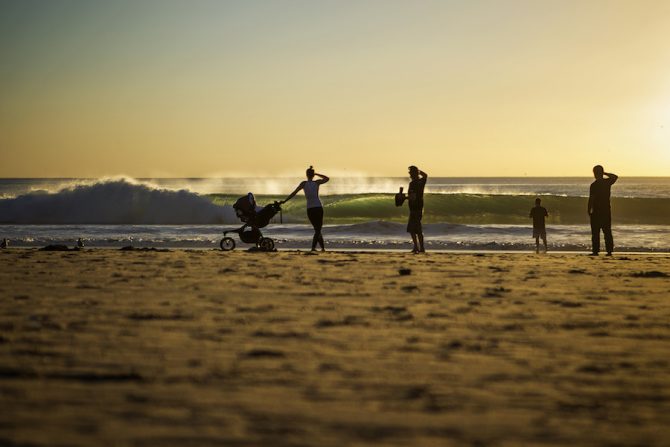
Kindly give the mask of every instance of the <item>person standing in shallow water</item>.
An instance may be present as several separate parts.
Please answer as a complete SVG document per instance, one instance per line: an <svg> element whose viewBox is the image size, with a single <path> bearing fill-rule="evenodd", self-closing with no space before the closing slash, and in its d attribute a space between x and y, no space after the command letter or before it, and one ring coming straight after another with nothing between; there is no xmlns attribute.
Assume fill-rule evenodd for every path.
<svg viewBox="0 0 670 447"><path fill-rule="evenodd" d="M319 186L328 182L329 177L315 172L312 165L306 171L307 180L301 182L295 190L281 203L285 203L295 196L301 190L303 190L307 201L307 214L310 222L314 229L314 233L311 250L316 251L317 243L320 247L321 251L325 251L324 242L321 232L323 224L323 219L324 213L322 204L319 197ZM319 177L319 180L314 180L314 177Z"/></svg>
<svg viewBox="0 0 670 447"><path fill-rule="evenodd" d="M547 240L545 223L545 219L548 215L546 208L542 207L540 198L535 198L535 206L530 211L529 217L533 219L533 236L536 241L536 253L539 253L540 248L539 241L540 237L543 241L545 254L547 251Z"/></svg>
<svg viewBox="0 0 670 447"><path fill-rule="evenodd" d="M423 198L425 185L428 177L426 173L420 170L415 166L408 167L411 180L408 189L407 197L410 213L407 226L407 232L411 235L414 246L412 253L425 253L424 240L421 223L423 211Z"/></svg>
<svg viewBox="0 0 670 447"><path fill-rule="evenodd" d="M611 207L610 203L611 187L618 179L617 175L610 173L606 173L601 165L597 165L593 169L595 180L590 187L590 193L588 203L588 213L590 217L591 230L592 234L592 256L598 256L600 249L600 231L602 230L604 236L607 255L611 256L614 247L611 225Z"/></svg>

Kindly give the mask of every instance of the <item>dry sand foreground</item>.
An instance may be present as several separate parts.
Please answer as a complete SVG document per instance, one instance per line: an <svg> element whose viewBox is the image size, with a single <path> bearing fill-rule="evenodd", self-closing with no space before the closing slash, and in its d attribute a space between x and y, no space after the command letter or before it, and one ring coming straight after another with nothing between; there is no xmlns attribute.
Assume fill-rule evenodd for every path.
<svg viewBox="0 0 670 447"><path fill-rule="evenodd" d="M609 259L570 254L473 254L329 253L314 255L296 252L264 253L202 251L128 252L109 250L59 252L13 249L0 251L0 446L76 445L81 446L240 446L448 445L505 446L528 445L670 445L670 277L670 256L625 254ZM399 268L411 268L411 275L399 275Z"/></svg>

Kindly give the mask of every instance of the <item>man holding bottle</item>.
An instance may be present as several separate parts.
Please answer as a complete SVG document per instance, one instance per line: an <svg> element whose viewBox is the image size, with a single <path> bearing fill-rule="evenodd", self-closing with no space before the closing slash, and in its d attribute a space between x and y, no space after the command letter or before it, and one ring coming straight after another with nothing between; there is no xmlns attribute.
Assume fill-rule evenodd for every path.
<svg viewBox="0 0 670 447"><path fill-rule="evenodd" d="M407 226L407 230L410 234L414 245L412 253L425 253L424 240L421 223L423 211L423 197L425 185L428 177L426 173L420 170L415 166L408 167L411 180L408 189L407 197L410 213Z"/></svg>

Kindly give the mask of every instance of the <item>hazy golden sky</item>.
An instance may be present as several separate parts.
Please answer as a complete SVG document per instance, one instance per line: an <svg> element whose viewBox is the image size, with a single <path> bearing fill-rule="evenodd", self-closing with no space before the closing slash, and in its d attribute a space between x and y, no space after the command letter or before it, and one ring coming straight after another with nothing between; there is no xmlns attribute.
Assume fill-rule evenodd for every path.
<svg viewBox="0 0 670 447"><path fill-rule="evenodd" d="M435 176L588 175L596 162L621 175L670 175L670 1L542 1L279 1L188 1L0 0L0 177L90 177L121 174L136 176L300 175L309 163L326 172L405 176L407 164L416 164Z"/></svg>

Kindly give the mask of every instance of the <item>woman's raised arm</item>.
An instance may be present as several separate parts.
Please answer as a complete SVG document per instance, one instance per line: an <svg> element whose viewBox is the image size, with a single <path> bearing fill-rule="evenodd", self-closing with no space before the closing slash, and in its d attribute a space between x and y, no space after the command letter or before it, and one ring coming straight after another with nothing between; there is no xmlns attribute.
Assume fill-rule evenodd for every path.
<svg viewBox="0 0 670 447"><path fill-rule="evenodd" d="M328 176L322 174L316 173L314 175L322 178L317 182L321 184L327 183L330 180Z"/></svg>
<svg viewBox="0 0 670 447"><path fill-rule="evenodd" d="M300 190L304 187L305 181L302 181L296 188L286 199L281 202L282 204L285 203L295 196Z"/></svg>

